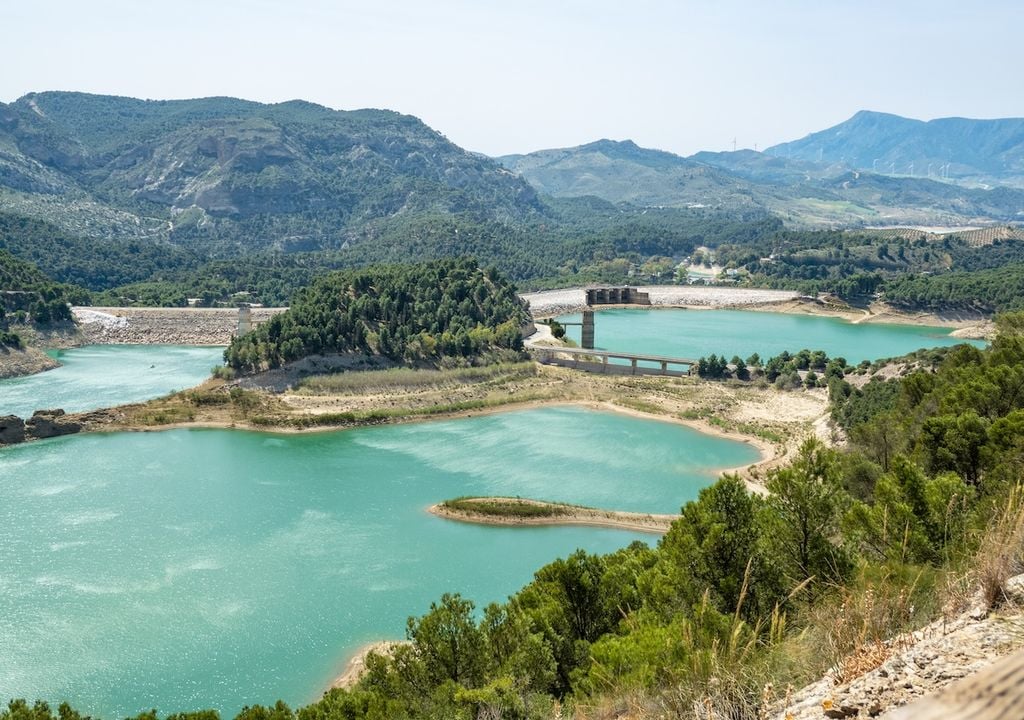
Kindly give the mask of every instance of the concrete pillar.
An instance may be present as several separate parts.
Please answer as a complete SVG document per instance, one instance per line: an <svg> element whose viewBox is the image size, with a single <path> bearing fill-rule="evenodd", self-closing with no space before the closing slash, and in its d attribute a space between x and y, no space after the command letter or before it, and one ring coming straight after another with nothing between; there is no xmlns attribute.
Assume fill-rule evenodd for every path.
<svg viewBox="0 0 1024 720"><path fill-rule="evenodd" d="M595 332L594 325L594 310L583 310L582 317L581 347L585 349L594 349L595 346L594 341Z"/></svg>
<svg viewBox="0 0 1024 720"><path fill-rule="evenodd" d="M244 304L239 307L237 330L237 335L241 336L249 332L252 328L251 311L249 305Z"/></svg>

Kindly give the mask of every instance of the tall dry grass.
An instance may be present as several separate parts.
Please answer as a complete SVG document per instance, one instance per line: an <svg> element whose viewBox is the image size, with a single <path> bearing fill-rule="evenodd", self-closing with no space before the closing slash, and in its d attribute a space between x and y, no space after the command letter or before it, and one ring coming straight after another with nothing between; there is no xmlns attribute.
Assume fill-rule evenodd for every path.
<svg viewBox="0 0 1024 720"><path fill-rule="evenodd" d="M347 372L313 376L304 379L299 382L296 392L311 395L334 394L357 394L430 388L440 388L456 385L491 382L504 382L532 377L537 374L536 366L531 362L524 362L439 370L432 369L396 368L384 370Z"/></svg>

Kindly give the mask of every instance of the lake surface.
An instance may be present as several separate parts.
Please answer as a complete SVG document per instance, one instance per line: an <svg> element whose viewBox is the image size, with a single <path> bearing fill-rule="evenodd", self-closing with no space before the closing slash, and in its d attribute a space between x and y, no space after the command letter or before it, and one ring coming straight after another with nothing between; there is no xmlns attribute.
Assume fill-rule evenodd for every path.
<svg viewBox="0 0 1024 720"><path fill-rule="evenodd" d="M143 401L195 386L210 376L212 367L223 364L223 347L207 347L155 345L94 345L60 351L53 354L63 365L59 368L29 376L0 380L0 415L13 414L28 418L37 409L63 408L66 412L79 412Z"/></svg>
<svg viewBox="0 0 1024 720"><path fill-rule="evenodd" d="M79 709L111 720L156 706L163 713L214 707L230 718L242 705L283 699L294 705L315 700L359 644L379 638L402 638L406 616L422 614L445 591L459 592L482 605L503 599L529 581L538 567L579 547L606 553L649 535L585 527L518 528L475 526L442 520L424 512L434 502L464 494L509 494L632 510L674 512L717 476L716 469L750 463L758 456L752 446L701 434L678 425L560 406L456 420L318 434L282 435L223 430L182 430L73 436L0 450L0 696L70 700Z"/></svg>
<svg viewBox="0 0 1024 720"><path fill-rule="evenodd" d="M796 352L802 349L823 350L831 357L844 357L849 364L903 355L918 349L952 345L967 342L982 348L986 343L950 337L951 328L873 323L853 324L837 318L793 314L735 310L641 309L615 309L600 309L595 315L595 344L599 349L676 357L697 358L713 354L746 358L756 351L765 360L784 351ZM579 343L580 326L569 326L566 335ZM580 314L559 316L558 321L580 322Z"/></svg>

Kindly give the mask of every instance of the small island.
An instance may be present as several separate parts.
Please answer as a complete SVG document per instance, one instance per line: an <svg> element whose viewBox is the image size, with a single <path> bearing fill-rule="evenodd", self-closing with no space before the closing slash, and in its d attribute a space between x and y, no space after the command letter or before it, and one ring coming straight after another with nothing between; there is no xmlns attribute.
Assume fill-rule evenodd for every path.
<svg viewBox="0 0 1024 720"><path fill-rule="evenodd" d="M427 511L442 518L463 522L496 525L581 525L606 527L661 534L665 534L678 515L606 510L571 504L514 497L459 497L430 506Z"/></svg>

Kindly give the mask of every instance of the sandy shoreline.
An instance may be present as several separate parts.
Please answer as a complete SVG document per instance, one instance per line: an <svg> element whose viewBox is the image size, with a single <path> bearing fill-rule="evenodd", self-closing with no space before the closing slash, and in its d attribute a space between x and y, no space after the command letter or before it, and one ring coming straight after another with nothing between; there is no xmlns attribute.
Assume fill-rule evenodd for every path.
<svg viewBox="0 0 1024 720"><path fill-rule="evenodd" d="M343 671L332 680L325 692L335 688L348 689L353 687L362 676L366 668L366 659L371 652L379 655L388 656L399 646L407 643L407 641L381 640L362 644L346 662Z"/></svg>

